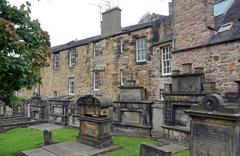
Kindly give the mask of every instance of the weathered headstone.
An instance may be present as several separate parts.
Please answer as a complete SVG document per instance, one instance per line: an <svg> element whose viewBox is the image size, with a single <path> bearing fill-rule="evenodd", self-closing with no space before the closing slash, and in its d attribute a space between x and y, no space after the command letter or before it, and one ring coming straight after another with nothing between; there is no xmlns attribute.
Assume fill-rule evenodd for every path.
<svg viewBox="0 0 240 156"><path fill-rule="evenodd" d="M43 131L44 141L44 145L46 146L52 144L52 132L47 130L45 130Z"/></svg>
<svg viewBox="0 0 240 156"><path fill-rule="evenodd" d="M190 133L190 118L184 111L191 108L194 105L198 105L203 97L207 94L214 92L215 83L210 83L205 81L204 77L203 68L201 67L194 68L193 72L192 69L191 64L183 64L183 69L181 74L179 70L175 70L172 76L172 84L164 84L164 89L163 96L164 100L163 115L163 119L164 123L161 127L163 132L159 136L166 139L183 143L189 143ZM204 88L204 83L206 84Z"/></svg>
<svg viewBox="0 0 240 156"><path fill-rule="evenodd" d="M149 101L146 101L146 92L144 88L140 86L136 86L136 81L132 80L132 77L131 80L127 81L124 86L119 87L120 92L120 96L119 101L115 101L114 104L114 114L113 129L114 133L119 135L140 136L149 136L151 135L152 123L151 119L152 115L152 106L153 102Z"/></svg>
<svg viewBox="0 0 240 156"><path fill-rule="evenodd" d="M224 103L222 97L216 94L212 94L204 97L201 105L194 107L190 110L184 111L192 118L191 123L191 139L190 150L191 156L238 156L240 152L240 135L239 137L240 129L240 111L239 107L230 106Z"/></svg>
<svg viewBox="0 0 240 156"><path fill-rule="evenodd" d="M99 148L102 148L107 146L112 145L112 138L110 134L111 130L111 119L109 116L109 110L112 105L112 101L108 98L104 97L98 97L90 95L85 95L87 96L81 97L77 100L77 105L79 105L80 111L79 119L80 125L80 131L78 136L77 137L77 141L81 143L85 144Z"/></svg>

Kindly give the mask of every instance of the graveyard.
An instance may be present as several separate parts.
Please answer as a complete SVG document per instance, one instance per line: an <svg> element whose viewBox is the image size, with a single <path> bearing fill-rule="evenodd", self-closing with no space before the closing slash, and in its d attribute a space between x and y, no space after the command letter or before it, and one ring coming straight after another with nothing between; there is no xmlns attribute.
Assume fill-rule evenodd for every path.
<svg viewBox="0 0 240 156"><path fill-rule="evenodd" d="M43 100L36 92L30 100L17 102L21 103L14 108L1 105L0 110L1 119L0 122L0 155L9 156L13 155L20 156L37 156L41 155L50 156L73 156L77 155L88 156L98 155L109 156L147 156L151 155L170 156L190 156L208 155L215 156L219 155L230 156L237 156L238 150L239 139L238 139L240 111L238 104L240 96L240 81L234 82L238 90L223 97L216 92L216 84L205 80L203 69L199 67L192 69L192 64L183 64L183 71L173 71L172 80L172 84L166 84L163 95L165 100L161 112L158 107L151 107L155 103L146 99L146 93L143 87L137 85L131 76L124 86L119 86L120 94L118 101L112 101L112 99L104 96L86 95L78 98L76 102L69 97L52 98L48 100ZM162 119L161 131L158 137L153 137L154 122L158 122L157 118Z"/></svg>
<svg viewBox="0 0 240 156"><path fill-rule="evenodd" d="M108 0L108 8L103 8L99 3L100 11L100 34L95 36L78 39L59 45L51 46L49 32L42 30L39 20L32 20L29 2L18 8L11 4L6 0L2 0L0 4L0 70L0 156L240 156L240 150L240 24L240 0L211 0L207 1L179 0L168 1L168 15L147 12L140 19L137 24L126 26L121 25L121 10L119 6L111 6ZM91 20L83 20L85 24Z"/></svg>

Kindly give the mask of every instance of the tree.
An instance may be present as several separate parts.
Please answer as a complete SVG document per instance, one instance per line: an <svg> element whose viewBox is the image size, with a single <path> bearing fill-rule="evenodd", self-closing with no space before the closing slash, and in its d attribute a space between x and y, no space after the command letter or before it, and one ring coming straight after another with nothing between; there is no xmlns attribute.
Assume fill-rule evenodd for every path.
<svg viewBox="0 0 240 156"><path fill-rule="evenodd" d="M40 74L40 68L47 64L47 60L50 55L49 49L50 45L49 37L48 33L42 30L40 24L38 20L32 20L30 17L31 10L30 9L30 3L23 4L18 8L10 4L5 0L0 0L0 99L5 103L9 105L11 97L15 91L17 91L22 88L26 88L31 89L36 83L40 83L41 79Z"/></svg>

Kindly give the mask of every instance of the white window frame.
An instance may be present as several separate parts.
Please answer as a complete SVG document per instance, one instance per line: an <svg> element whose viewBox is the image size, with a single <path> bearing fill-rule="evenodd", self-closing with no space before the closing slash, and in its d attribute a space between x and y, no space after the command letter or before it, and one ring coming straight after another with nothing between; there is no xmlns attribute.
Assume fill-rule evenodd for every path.
<svg viewBox="0 0 240 156"><path fill-rule="evenodd" d="M171 53L171 47L170 45L166 45L168 46L161 47L162 65L162 75L165 76L170 75L172 74L171 67L172 69L171 62L171 56L172 58Z"/></svg>
<svg viewBox="0 0 240 156"><path fill-rule="evenodd" d="M76 49L74 48L75 49L70 49L69 52L69 67L73 67L76 63Z"/></svg>
<svg viewBox="0 0 240 156"><path fill-rule="evenodd" d="M93 76L93 87L94 91L98 91L100 88L100 72L98 71L94 71ZM98 75L98 82L96 76ZM96 83L97 82L99 83Z"/></svg>
<svg viewBox="0 0 240 156"><path fill-rule="evenodd" d="M159 92L159 99L160 101L164 101L163 93L164 89L160 89Z"/></svg>
<svg viewBox="0 0 240 156"><path fill-rule="evenodd" d="M34 89L34 93L38 94L39 96L40 94L40 84L38 82L36 85L35 83Z"/></svg>
<svg viewBox="0 0 240 156"><path fill-rule="evenodd" d="M100 52L101 50L100 46L100 42L96 42L93 44L93 48L94 58L96 58L100 56Z"/></svg>
<svg viewBox="0 0 240 156"><path fill-rule="evenodd" d="M119 38L117 42L117 52L120 53L124 53L124 43L123 38Z"/></svg>
<svg viewBox="0 0 240 156"><path fill-rule="evenodd" d="M58 69L60 65L60 60L59 60L60 58L60 54L59 53L55 53L54 55L53 53L53 69Z"/></svg>
<svg viewBox="0 0 240 156"><path fill-rule="evenodd" d="M68 95L74 95L75 84L74 77L69 77L68 80Z"/></svg>
<svg viewBox="0 0 240 156"><path fill-rule="evenodd" d="M234 1L235 0L225 0L223 1L222 1L218 3L214 4L213 9L213 13L214 17L222 15L227 13L227 12L231 7ZM219 8L222 9L224 10L219 10Z"/></svg>
<svg viewBox="0 0 240 156"><path fill-rule="evenodd" d="M147 45L146 41L147 42L145 37L141 38L136 39L136 61L139 62L145 62L147 61L146 57L147 59Z"/></svg>
<svg viewBox="0 0 240 156"><path fill-rule="evenodd" d="M123 69L120 69L120 85L123 86L124 84Z"/></svg>

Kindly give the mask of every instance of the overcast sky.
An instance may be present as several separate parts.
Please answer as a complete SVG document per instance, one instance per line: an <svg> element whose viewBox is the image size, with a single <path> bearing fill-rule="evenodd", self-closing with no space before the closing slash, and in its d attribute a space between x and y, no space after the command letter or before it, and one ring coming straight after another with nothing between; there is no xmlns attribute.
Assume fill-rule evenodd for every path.
<svg viewBox="0 0 240 156"><path fill-rule="evenodd" d="M51 45L53 46L66 43L73 40L77 39L81 39L92 36L100 34L100 11L99 7L95 6L102 2L103 6L102 13L106 8L106 0L39 0L28 0L32 5L31 9L32 13L31 17L34 19L38 18L40 22L43 29L49 32L51 40ZM122 27L131 25L136 24L143 15L149 11L152 12L161 14L166 15L168 14L168 2L171 0L109 0L112 7L119 5L122 10ZM18 6L27 0L7 0L12 4Z"/></svg>

